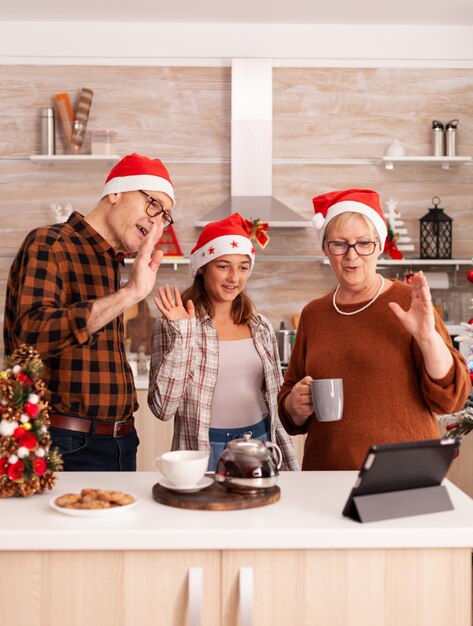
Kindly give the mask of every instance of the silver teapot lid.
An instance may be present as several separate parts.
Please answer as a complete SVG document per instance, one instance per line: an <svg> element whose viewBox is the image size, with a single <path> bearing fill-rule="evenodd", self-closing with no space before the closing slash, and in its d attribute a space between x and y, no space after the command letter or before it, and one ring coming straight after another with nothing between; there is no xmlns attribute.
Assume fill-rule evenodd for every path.
<svg viewBox="0 0 473 626"><path fill-rule="evenodd" d="M267 447L264 442L256 439L252 439L250 433L245 433L242 438L236 439L228 442L227 447L233 451L237 453L241 453L251 455L258 455L262 452L268 452Z"/></svg>

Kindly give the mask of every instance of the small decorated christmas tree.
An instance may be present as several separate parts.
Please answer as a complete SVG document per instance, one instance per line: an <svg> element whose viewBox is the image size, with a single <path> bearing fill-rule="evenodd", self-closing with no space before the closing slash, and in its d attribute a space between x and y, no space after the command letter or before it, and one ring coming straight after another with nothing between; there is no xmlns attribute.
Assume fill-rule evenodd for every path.
<svg viewBox="0 0 473 626"><path fill-rule="evenodd" d="M403 259L403 252L414 251L414 245L411 238L408 234L407 228L404 227L404 222L401 218L401 213L396 208L398 203L391 197L386 203L387 210L384 214L388 224L388 235L384 252L390 255L394 259Z"/></svg>
<svg viewBox="0 0 473 626"><path fill-rule="evenodd" d="M163 232L162 237L156 245L156 249L162 250L166 258L184 258L176 235L172 225L168 225Z"/></svg>
<svg viewBox="0 0 473 626"><path fill-rule="evenodd" d="M31 347L23 345L5 359L5 369L0 372L0 497L27 496L52 488L56 479L54 472L62 468L62 461L59 453L56 449L50 450L51 441L49 431L48 403L42 399L45 387L40 377L43 370L43 365L38 353Z"/></svg>

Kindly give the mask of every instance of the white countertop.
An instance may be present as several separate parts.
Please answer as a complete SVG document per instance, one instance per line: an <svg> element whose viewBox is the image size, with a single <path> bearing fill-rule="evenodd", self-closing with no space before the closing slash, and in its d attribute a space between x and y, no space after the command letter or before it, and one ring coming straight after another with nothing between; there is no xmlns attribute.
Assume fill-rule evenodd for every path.
<svg viewBox="0 0 473 626"><path fill-rule="evenodd" d="M17 497L0 500L0 550L90 550L229 549L303 549L384 548L473 547L473 500L449 482L445 482L455 509L450 511L386 521L362 524L343 517L341 512L358 472L284 472L280 475L281 499L278 503L258 508L235 511L206 511L179 509L159 504L152 499L152 487L160 478L159 472L115 473L72 473L61 472L53 490L26 498ZM51 509L48 501L64 493L79 492L82 487L92 487L121 490L139 497L139 503L129 511L110 517L80 518L66 516Z"/></svg>

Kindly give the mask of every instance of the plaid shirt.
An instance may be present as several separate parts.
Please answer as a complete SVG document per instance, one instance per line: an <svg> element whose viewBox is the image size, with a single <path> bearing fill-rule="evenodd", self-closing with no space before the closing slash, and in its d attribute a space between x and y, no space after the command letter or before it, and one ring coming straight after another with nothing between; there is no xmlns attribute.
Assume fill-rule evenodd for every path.
<svg viewBox="0 0 473 626"><path fill-rule="evenodd" d="M25 239L11 267L7 287L4 327L5 353L9 354L22 343L33 346L40 354L45 366L42 378L47 388L46 395L53 412L76 415L110 421L118 420L132 414L138 407L132 372L125 357L123 319L119 316L92 335L87 329L87 322L93 301L119 290L122 255L117 255L110 246L76 211L66 223L35 229Z"/></svg>
<svg viewBox="0 0 473 626"><path fill-rule="evenodd" d="M165 421L175 417L172 449L189 449L210 450L209 434L212 400L217 377L219 361L219 350L217 332L209 316L201 320L195 318L171 322L161 317L156 320L153 334L148 403L153 413L160 419ZM262 361L264 373L263 395L271 420L271 441L276 442L281 449L283 457L282 470L298 470L299 466L289 437L279 421L277 405L277 394L282 382L282 377L275 333L269 322L260 315L254 315L249 323L256 349Z"/></svg>

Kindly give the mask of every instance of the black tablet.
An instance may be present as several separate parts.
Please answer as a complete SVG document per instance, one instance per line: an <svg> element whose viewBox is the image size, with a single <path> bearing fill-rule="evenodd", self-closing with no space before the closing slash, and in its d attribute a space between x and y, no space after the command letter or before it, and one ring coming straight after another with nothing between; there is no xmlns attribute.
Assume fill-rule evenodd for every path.
<svg viewBox="0 0 473 626"><path fill-rule="evenodd" d="M445 489L431 489L440 486L453 460L457 455L462 438L440 439L377 445L372 446L368 452L355 484L343 509L343 515L359 521L371 521L440 510L447 510L453 508ZM369 498L376 495L380 497Z"/></svg>

